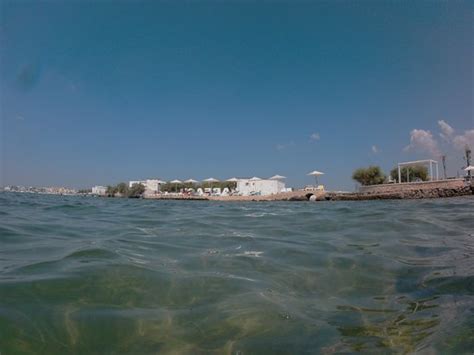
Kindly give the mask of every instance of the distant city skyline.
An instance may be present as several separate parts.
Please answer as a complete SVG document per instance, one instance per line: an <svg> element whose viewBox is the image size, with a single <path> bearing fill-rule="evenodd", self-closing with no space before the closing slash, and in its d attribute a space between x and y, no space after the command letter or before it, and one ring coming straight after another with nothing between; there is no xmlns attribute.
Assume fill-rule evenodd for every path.
<svg viewBox="0 0 474 355"><path fill-rule="evenodd" d="M307 173L316 169L324 172L321 182L329 189L353 189L352 171L360 166L379 165L387 174L398 162L432 158L441 161L440 156L447 155L448 176L461 173L465 144L474 149L472 23L473 4L468 1L446 2L146 2L20 2L7 0L0 3L0 131L0 185L66 186L81 188L147 178L202 180L211 176L218 178L285 175L289 186L303 186L314 182Z"/></svg>

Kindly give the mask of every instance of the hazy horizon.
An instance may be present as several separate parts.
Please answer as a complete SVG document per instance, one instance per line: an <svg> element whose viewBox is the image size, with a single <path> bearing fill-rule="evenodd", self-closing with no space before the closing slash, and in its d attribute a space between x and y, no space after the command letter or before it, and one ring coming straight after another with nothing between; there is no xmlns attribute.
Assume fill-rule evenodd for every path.
<svg viewBox="0 0 474 355"><path fill-rule="evenodd" d="M330 189L353 189L352 173L355 168L379 164L387 174L398 162L447 156L448 176L454 176L462 170L464 144L474 145L472 54L472 3L467 1L449 2L136 2L61 2L3 1L0 5L1 185L59 185L80 188L146 178L201 180L211 176L221 179L244 176L268 177L277 174L286 175L288 186L302 186L314 182L306 173L316 169L326 173L320 180Z"/></svg>

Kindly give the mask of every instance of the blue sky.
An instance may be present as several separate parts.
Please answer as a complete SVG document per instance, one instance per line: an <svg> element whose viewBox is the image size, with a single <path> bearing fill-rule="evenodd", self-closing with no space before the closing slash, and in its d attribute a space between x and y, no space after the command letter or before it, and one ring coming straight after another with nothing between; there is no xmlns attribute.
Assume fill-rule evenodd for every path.
<svg viewBox="0 0 474 355"><path fill-rule="evenodd" d="M369 1L305 2L217 2L157 2L1 1L1 18L1 184L52 185L83 187L141 178L183 179L190 178L286 175L289 185L301 186L313 181L305 174L314 169L327 173L321 180L330 188L353 189L352 172L357 167L377 164L387 171L398 162L447 154L448 175L455 175L463 165L461 145L474 143L472 53L472 5L467 1L373 2Z"/></svg>

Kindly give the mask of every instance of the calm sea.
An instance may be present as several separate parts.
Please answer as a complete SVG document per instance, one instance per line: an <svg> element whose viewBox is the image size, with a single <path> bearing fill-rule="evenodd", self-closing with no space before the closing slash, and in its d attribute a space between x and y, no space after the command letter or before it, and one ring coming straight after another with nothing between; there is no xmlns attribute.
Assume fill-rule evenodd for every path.
<svg viewBox="0 0 474 355"><path fill-rule="evenodd" d="M24 353L63 354L150 353L201 354L215 353L244 354L280 353L284 354L369 352L378 354L411 352L449 354L472 354L474 347L474 197L414 201L225 203L219 202L129 200L0 193L0 351L2 355Z"/></svg>

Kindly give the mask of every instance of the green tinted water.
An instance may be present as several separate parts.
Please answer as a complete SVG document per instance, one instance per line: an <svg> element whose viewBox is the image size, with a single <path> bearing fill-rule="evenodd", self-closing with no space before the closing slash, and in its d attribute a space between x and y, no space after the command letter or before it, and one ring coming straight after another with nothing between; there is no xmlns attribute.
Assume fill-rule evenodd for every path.
<svg viewBox="0 0 474 355"><path fill-rule="evenodd" d="M74 353L181 353L185 354L340 353L354 352L389 353L408 353L412 352L470 354L474 347L474 199L470 197L438 200L305 203L228 203L193 201L174 202L51 196L3 193L0 198L0 354L32 353L55 354Z"/></svg>

